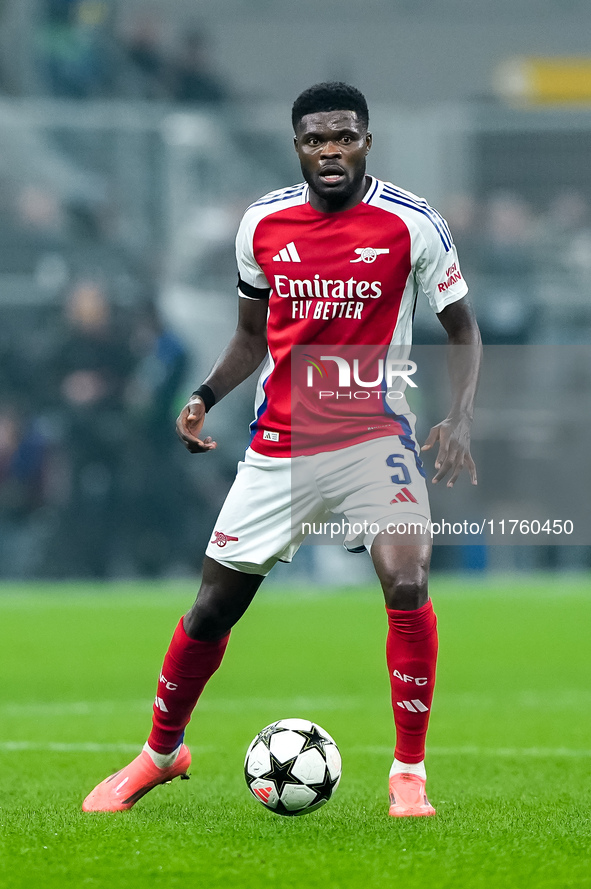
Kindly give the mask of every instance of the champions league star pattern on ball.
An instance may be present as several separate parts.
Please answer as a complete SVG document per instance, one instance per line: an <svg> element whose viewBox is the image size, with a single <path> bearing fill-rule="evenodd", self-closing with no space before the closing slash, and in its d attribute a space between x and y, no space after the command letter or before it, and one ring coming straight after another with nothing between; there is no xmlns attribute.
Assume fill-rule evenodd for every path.
<svg viewBox="0 0 591 889"><path fill-rule="evenodd" d="M445 220L422 199L394 185L372 178L367 194L358 205L338 213L322 213L310 206L308 186L303 184L268 194L249 207L239 229L236 242L240 296L253 299L270 297L267 328L268 354L257 388L251 447L259 453L272 456L292 456L291 418L292 384L290 357L293 345L383 346L382 356L386 359L389 348L411 344L412 318L419 287L423 288L436 314L467 293L452 238ZM349 446L374 437L401 433L393 420L380 431L360 427L352 438L348 431L344 439ZM358 416L363 415L363 404L352 405ZM331 447L342 447L344 442L335 440Z"/></svg>
<svg viewBox="0 0 591 889"><path fill-rule="evenodd" d="M284 815L298 815L314 811L326 803L337 788L341 775L341 759L338 747L330 735L317 725L307 720L292 718L280 720L264 728L252 741L247 751L244 768L247 785L255 798L274 813Z"/></svg>

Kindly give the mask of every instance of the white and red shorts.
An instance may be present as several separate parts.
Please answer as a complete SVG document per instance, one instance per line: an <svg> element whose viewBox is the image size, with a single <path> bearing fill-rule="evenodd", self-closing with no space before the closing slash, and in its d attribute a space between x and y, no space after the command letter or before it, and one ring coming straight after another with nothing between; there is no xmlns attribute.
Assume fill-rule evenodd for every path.
<svg viewBox="0 0 591 889"><path fill-rule="evenodd" d="M315 455L292 458L269 457L248 449L219 515L206 552L207 556L234 570L266 576L277 561L290 562L307 535L313 541L323 524L325 530L332 523L340 523L345 535L345 545L349 550L369 549L376 535L384 530L403 529L406 524L427 526L431 519L425 478L419 469L418 450L405 447L398 436L388 436ZM315 542L327 542L326 535Z"/></svg>

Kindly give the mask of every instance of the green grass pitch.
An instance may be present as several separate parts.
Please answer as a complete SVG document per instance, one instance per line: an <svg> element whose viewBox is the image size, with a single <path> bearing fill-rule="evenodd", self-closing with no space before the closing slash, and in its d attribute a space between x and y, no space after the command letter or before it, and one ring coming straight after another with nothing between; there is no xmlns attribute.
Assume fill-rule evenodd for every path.
<svg viewBox="0 0 591 889"><path fill-rule="evenodd" d="M194 756L191 781L157 788L128 813L84 815L79 808L83 797L98 781L130 760L146 738L158 667L179 615L192 602L191 585L5 586L0 593L0 638L2 697L0 704L0 886L14 889L176 887L321 887L325 889L458 889L532 889L591 886L591 580L539 578L474 581L435 577L431 585L440 626L439 674L428 745L429 794L438 811L437 818L401 820L387 818L387 775L392 756L393 726L384 653L385 615L377 590L348 590L315 597L298 590L263 590L234 633L222 668L208 686L186 734ZM297 819L274 816L248 795L242 772L245 748L257 731L272 720L299 715L317 721L337 739L343 758L343 780L333 800L318 812Z"/></svg>

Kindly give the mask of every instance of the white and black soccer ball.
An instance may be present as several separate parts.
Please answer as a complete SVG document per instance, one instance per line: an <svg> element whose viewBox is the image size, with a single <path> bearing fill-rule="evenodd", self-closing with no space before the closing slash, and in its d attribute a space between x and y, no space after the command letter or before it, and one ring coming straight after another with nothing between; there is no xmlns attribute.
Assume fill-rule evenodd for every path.
<svg viewBox="0 0 591 889"><path fill-rule="evenodd" d="M329 800L339 784L342 767L340 752L332 737L321 727L305 719L291 718L280 720L267 726L255 737L247 750L244 767L247 784L254 797L266 807L277 814L289 816L309 813L319 808Z"/></svg>

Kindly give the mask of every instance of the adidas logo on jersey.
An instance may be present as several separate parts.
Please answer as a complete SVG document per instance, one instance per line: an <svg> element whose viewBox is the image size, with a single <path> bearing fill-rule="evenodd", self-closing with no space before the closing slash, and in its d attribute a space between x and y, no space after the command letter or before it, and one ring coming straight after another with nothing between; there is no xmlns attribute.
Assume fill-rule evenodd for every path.
<svg viewBox="0 0 591 889"><path fill-rule="evenodd" d="M294 241L290 242L273 257L273 261L280 262L278 261L289 262L302 262L296 248Z"/></svg>

